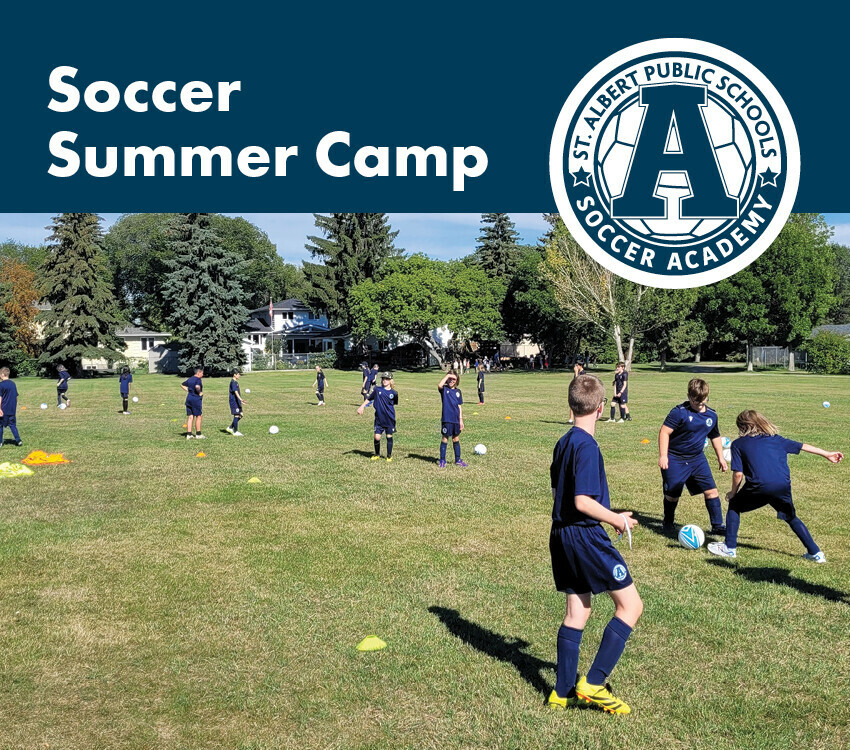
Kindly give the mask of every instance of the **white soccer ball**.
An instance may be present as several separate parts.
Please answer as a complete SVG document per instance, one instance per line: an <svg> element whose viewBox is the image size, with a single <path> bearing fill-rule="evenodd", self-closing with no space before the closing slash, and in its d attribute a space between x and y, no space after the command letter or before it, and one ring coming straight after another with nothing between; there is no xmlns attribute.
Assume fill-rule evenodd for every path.
<svg viewBox="0 0 850 750"><path fill-rule="evenodd" d="M46 403L42 403L39 407L43 410L47 410L48 409L48 405Z"/></svg>
<svg viewBox="0 0 850 750"><path fill-rule="evenodd" d="M248 395L249 394L251 393L251 390L248 388L246 388L245 391Z"/></svg>
<svg viewBox="0 0 850 750"><path fill-rule="evenodd" d="M822 404L824 408L830 408L831 405L829 401L824 401L823 404Z"/></svg>
<svg viewBox="0 0 850 750"><path fill-rule="evenodd" d="M705 541L705 536L703 531L699 526L692 524L688 524L681 528L678 535L678 540L681 545L687 549L695 550L701 548Z"/></svg>
<svg viewBox="0 0 850 750"><path fill-rule="evenodd" d="M726 437L722 437L721 440L721 444L723 449L729 448L731 445L732 441L730 438Z"/></svg>
<svg viewBox="0 0 850 750"><path fill-rule="evenodd" d="M486 454L487 450L486 446L482 444L479 444L474 447L474 452L478 455L482 455Z"/></svg>
<svg viewBox="0 0 850 750"><path fill-rule="evenodd" d="M269 433L273 435L278 434L279 432L279 427L274 425L272 425L269 429Z"/></svg>
<svg viewBox="0 0 850 750"><path fill-rule="evenodd" d="M731 461L731 449L726 447L723 451L723 455L724 459L728 462Z"/></svg>
<svg viewBox="0 0 850 750"><path fill-rule="evenodd" d="M134 396L133 398L132 396L132 402L134 403L138 403L139 400L138 397Z"/></svg>
<svg viewBox="0 0 850 750"><path fill-rule="evenodd" d="M67 408L67 405L63 403L59 405L59 408L63 410Z"/></svg>

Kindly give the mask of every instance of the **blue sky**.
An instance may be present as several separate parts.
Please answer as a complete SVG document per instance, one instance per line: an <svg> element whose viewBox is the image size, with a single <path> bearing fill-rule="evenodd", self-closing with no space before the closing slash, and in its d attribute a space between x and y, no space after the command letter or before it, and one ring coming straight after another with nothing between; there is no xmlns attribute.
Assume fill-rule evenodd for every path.
<svg viewBox="0 0 850 750"><path fill-rule="evenodd" d="M480 214L457 213L411 214L389 214L392 227L400 231L396 244L409 252L423 252L432 257L443 259L461 258L475 250L480 229ZM279 253L286 261L297 264L310 257L304 247L306 237L316 231L312 214L295 214L249 213L227 215L243 217L265 231L277 247ZM48 213L0 213L0 241L11 240L30 245L42 244L49 233L45 228L53 215ZM535 244L548 227L541 214L513 213L511 217L517 227L523 243ZM835 227L835 241L850 245L850 213L826 214L827 221ZM107 229L121 214L101 214Z"/></svg>

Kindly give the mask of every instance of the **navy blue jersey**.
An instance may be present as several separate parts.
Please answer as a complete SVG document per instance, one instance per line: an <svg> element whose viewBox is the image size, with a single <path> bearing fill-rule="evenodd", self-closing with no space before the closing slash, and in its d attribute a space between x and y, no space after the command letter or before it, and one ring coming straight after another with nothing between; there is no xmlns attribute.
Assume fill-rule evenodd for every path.
<svg viewBox="0 0 850 750"><path fill-rule="evenodd" d="M378 371L373 369L367 372L366 377L366 387L369 387L373 385L377 375Z"/></svg>
<svg viewBox="0 0 850 750"><path fill-rule="evenodd" d="M232 412L241 410L241 404L239 398L236 396L241 396L241 393L239 383L235 379L231 379L229 387L229 404Z"/></svg>
<svg viewBox="0 0 850 750"><path fill-rule="evenodd" d="M787 439L779 435L751 435L737 438L731 445L731 471L742 472L746 479L746 487L753 491L779 495L790 494L790 473L787 461L787 454L799 454L802 448L802 443Z"/></svg>
<svg viewBox="0 0 850 750"><path fill-rule="evenodd" d="M375 423L384 426L394 426L396 417L395 412L395 407L398 402L398 393L394 390L386 388L383 386L378 386L372 392L367 399L372 401L375 409Z"/></svg>
<svg viewBox="0 0 850 750"><path fill-rule="evenodd" d="M201 378L195 376L191 376L181 384L188 388L187 402L191 399L200 399L200 393L203 387Z"/></svg>
<svg viewBox="0 0 850 750"><path fill-rule="evenodd" d="M575 495L586 495L592 497L604 507L610 509L610 499L603 458L597 442L590 434L578 427L573 427L556 444L550 469L551 486L555 492L552 514L553 523L559 525L574 525L591 526L600 523L578 511L575 506Z"/></svg>
<svg viewBox="0 0 850 750"><path fill-rule="evenodd" d="M14 382L10 380L4 380L0 382L0 410L2 410L4 416L9 416L14 415L16 411L18 394L16 386Z"/></svg>
<svg viewBox="0 0 850 750"><path fill-rule="evenodd" d="M60 381L61 381L57 387L60 390L67 390L68 386L68 381L71 377L69 372L66 370L58 373Z"/></svg>
<svg viewBox="0 0 850 750"><path fill-rule="evenodd" d="M615 373L614 378L613 384L615 389L615 395L623 391L627 388L628 374L625 370L621 373Z"/></svg>
<svg viewBox="0 0 850 750"><path fill-rule="evenodd" d="M669 454L679 458L692 459L703 453L706 438L712 440L720 436L716 412L706 406L705 412L698 412L691 408L689 402L684 402L670 411L663 424L673 430L669 438Z"/></svg>
<svg viewBox="0 0 850 750"><path fill-rule="evenodd" d="M485 391L485 384L484 382L485 378L483 372L478 372L477 376L478 386L478 391Z"/></svg>
<svg viewBox="0 0 850 750"><path fill-rule="evenodd" d="M317 390L322 391L324 390L325 378L325 373L317 373Z"/></svg>
<svg viewBox="0 0 850 750"><path fill-rule="evenodd" d="M451 423L460 423L460 407L463 403L462 394L460 390L456 388L451 388L445 386L440 389L440 393L442 402L442 412L441 421Z"/></svg>
<svg viewBox="0 0 850 750"><path fill-rule="evenodd" d="M121 393L129 393L129 385L133 380L132 373L122 373L119 377L119 388Z"/></svg>

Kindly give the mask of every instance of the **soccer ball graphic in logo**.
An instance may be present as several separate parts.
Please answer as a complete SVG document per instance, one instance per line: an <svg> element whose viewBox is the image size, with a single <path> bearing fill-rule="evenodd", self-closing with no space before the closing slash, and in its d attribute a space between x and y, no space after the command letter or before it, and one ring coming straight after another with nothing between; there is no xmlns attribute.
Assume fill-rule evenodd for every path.
<svg viewBox="0 0 850 750"><path fill-rule="evenodd" d="M727 195L738 199L740 205L744 205L754 186L753 145L739 115L713 95L709 95L707 104L702 109L703 120ZM735 219L694 219L680 217L681 200L693 195L687 174L683 172L660 172L655 194L667 199L669 216L662 219L620 219L621 226L639 237L665 244L688 244L708 238L733 223ZM634 151L641 129L645 108L640 106L638 94L625 101L607 123L601 133L595 155L594 175L601 194L611 210L611 200L622 195ZM674 121L669 129L665 152L680 153L683 147Z"/></svg>

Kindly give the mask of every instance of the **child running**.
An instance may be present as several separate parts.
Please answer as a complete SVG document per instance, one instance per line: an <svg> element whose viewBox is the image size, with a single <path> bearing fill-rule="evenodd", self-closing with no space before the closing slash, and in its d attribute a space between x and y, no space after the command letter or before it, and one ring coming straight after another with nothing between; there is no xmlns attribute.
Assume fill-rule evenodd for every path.
<svg viewBox="0 0 850 750"><path fill-rule="evenodd" d="M232 422L230 426L226 428L227 432L235 436L244 436L238 429L239 422L243 417L243 404L247 403L242 399L239 382L242 373L238 370L233 370L232 377L229 387L229 404L232 417Z"/></svg>
<svg viewBox="0 0 850 750"><path fill-rule="evenodd" d="M705 380L694 378L688 384L688 400L672 408L659 431L659 462L663 483L663 530L667 533L673 533L676 508L685 486L691 495L703 493L711 525L710 534L726 534L717 487L704 452L705 439L710 441L717 457L721 472L725 473L728 468L723 453L716 412L707 407L709 387Z"/></svg>
<svg viewBox="0 0 850 750"><path fill-rule="evenodd" d="M204 374L202 366L194 368L194 376L190 377L180 385L187 393L185 405L187 416L187 430L186 439L205 439L201 431L202 427L202 409L203 387L202 379Z"/></svg>
<svg viewBox="0 0 850 750"><path fill-rule="evenodd" d="M57 384L57 406L60 408L70 406L70 401L67 396L68 386L68 382L71 378L70 374L65 367L65 366L61 364L57 366L58 379Z"/></svg>
<svg viewBox="0 0 850 750"><path fill-rule="evenodd" d="M557 638L557 675L555 687L547 701L552 709L561 709L577 704L579 698L610 713L629 714L630 707L612 694L606 682L623 652L627 641L643 610L643 604L621 555L613 546L601 523L606 523L631 539L631 531L638 523L630 512L616 513L611 511L609 493L603 458L594 436L596 423L604 408L604 387L597 376L587 375L571 381L568 397L577 424L556 443L550 471L553 498L552 523L549 542L553 576L557 590L566 594L566 613ZM579 650L583 631L591 612L592 596L604 592L610 596L615 606L614 615L604 630L600 646L590 669L585 677L578 676Z"/></svg>
<svg viewBox="0 0 850 750"><path fill-rule="evenodd" d="M619 423L631 420L628 404L628 374L624 362L621 361L617 363L615 371L613 384L614 388L614 395L612 399L610 410L610 421L615 422L615 405L619 405L620 415Z"/></svg>
<svg viewBox="0 0 850 750"><path fill-rule="evenodd" d="M479 364L477 367L477 379L478 389L479 405L483 405L485 400L485 377L484 366Z"/></svg>
<svg viewBox="0 0 850 750"><path fill-rule="evenodd" d="M452 439L456 466L464 468L468 466L461 458L460 434L464 428L462 409L463 400L461 391L459 389L459 377L455 370L451 370L441 380L438 387L442 402L441 427L442 436L441 441L439 467L446 468L446 458L448 439Z"/></svg>
<svg viewBox="0 0 850 750"><path fill-rule="evenodd" d="M119 378L119 388L123 406L122 413L125 415L129 415L128 406L130 383L132 383L133 379L130 369L126 366L124 366L121 371Z"/></svg>
<svg viewBox="0 0 850 750"><path fill-rule="evenodd" d="M9 427L16 446L22 446L23 444L16 426L16 415L18 392L15 384L10 378L10 370L7 366L0 369L0 447L3 447L5 428Z"/></svg>
<svg viewBox="0 0 850 750"><path fill-rule="evenodd" d="M324 397L324 391L326 384L326 377L321 367L317 365L315 368L316 372L316 380L314 383L315 393L318 399L318 406L325 406Z"/></svg>
<svg viewBox="0 0 850 750"><path fill-rule="evenodd" d="M820 563L826 563L825 555L813 540L806 526L796 513L792 498L789 467L787 461L787 454L798 454L802 451L822 456L832 463L839 463L843 458L842 452L828 452L810 445L787 439L779 435L775 426L756 410L745 410L738 415L736 422L740 436L731 446L732 489L726 497L729 504L727 513L725 542L712 542L707 546L710 553L724 557L737 558L737 538L741 514L769 505L777 512L777 517L787 523L806 548L805 559ZM741 486L745 477L747 482Z"/></svg>
<svg viewBox="0 0 850 750"><path fill-rule="evenodd" d="M362 416L365 409L370 403L374 405L375 414L374 429L374 455L370 460L375 461L380 459L381 436L386 433L387 453L387 462L392 462L393 444L393 437L396 430L396 421L395 408L398 403L398 394L394 387L393 375L389 372L381 372L381 385L372 390L358 409L357 414Z"/></svg>

